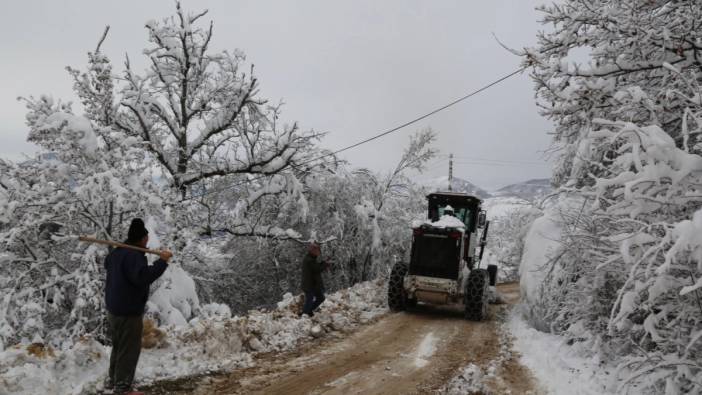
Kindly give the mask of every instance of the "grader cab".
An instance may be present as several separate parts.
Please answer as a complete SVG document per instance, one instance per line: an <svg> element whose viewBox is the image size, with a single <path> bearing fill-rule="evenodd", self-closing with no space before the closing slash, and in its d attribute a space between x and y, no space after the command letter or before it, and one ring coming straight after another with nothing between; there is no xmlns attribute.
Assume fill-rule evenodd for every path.
<svg viewBox="0 0 702 395"><path fill-rule="evenodd" d="M488 294L488 286L496 283L497 267L489 264L487 268L479 268L486 241L488 226L485 213L482 209L482 200L474 196L462 193L448 192L440 192L427 195L428 211L427 220L412 224L412 244L409 262L399 262L393 267L390 278L388 292L388 306L395 311L401 311L414 306L419 302L431 304L463 304L465 309L465 318L472 320L482 320L487 316Z"/></svg>

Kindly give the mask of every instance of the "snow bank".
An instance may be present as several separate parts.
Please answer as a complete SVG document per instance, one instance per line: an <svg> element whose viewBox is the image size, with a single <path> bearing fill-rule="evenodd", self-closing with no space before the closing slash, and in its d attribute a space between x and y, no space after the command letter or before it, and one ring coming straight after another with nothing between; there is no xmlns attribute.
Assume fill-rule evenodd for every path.
<svg viewBox="0 0 702 395"><path fill-rule="evenodd" d="M560 245L559 242L561 235L560 217L556 205L546 209L543 216L536 219L530 227L525 239L525 245L519 269L520 277L520 285L522 301L530 305L537 303L540 298L540 292L541 286L546 275L548 264L554 259Z"/></svg>
<svg viewBox="0 0 702 395"><path fill-rule="evenodd" d="M43 347L39 348L34 345L22 345L14 346L0 353L0 394L12 393L25 394L55 393L60 394L79 394L88 391L88 389L97 378L106 372L109 360L109 348L101 345L93 339L83 338L76 343L71 349L64 352Z"/></svg>
<svg viewBox="0 0 702 395"><path fill-rule="evenodd" d="M617 368L603 365L601 360L597 356L585 357L586 353L577 347L583 347L581 342L571 346L565 345L563 337L538 331L525 322L519 312L515 310L511 313L507 326L513 337L513 345L515 350L521 354L520 361L529 368L542 386L551 394L595 395L615 393L611 377L608 372L614 372Z"/></svg>
<svg viewBox="0 0 702 395"><path fill-rule="evenodd" d="M260 352L283 351L294 349L303 341L335 332L345 332L370 321L386 312L385 289L380 281L362 283L330 295L313 318L298 317L297 313L301 302L300 298L287 293L274 311L253 310L247 316L227 318L227 314L231 314L226 306L210 305L203 307L208 318L195 318L184 326L163 328L167 333L166 344L159 349L142 349L136 380L142 385L153 381L234 369L255 364L255 355ZM107 369L110 349L87 337L68 350L52 350L41 356L30 355L26 345L11 347L0 353L0 393L36 394L41 393L77 394L95 392L99 389Z"/></svg>

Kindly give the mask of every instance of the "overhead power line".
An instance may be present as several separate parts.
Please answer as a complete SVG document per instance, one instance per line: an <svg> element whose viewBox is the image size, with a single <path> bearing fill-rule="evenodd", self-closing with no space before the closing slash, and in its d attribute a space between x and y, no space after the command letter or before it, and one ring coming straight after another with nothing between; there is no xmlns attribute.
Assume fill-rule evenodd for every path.
<svg viewBox="0 0 702 395"><path fill-rule="evenodd" d="M348 146L342 148L296 164L299 166L311 163L343 152L373 141L400 130L427 118L437 113L447 109L504 81L515 75L520 73L527 69L527 65L518 69L491 82L463 96L413 119L373 136ZM231 184L223 188L208 191L182 199L182 201L198 198L240 186L270 176L269 174L265 174L243 181ZM291 165L288 164L279 170L283 170Z"/></svg>
<svg viewBox="0 0 702 395"><path fill-rule="evenodd" d="M474 161L487 162L492 162L512 164L540 165L548 165L548 163L544 161L526 160L499 159L491 158L487 158L467 156L454 155L454 158L460 160ZM448 159L448 153L440 156Z"/></svg>

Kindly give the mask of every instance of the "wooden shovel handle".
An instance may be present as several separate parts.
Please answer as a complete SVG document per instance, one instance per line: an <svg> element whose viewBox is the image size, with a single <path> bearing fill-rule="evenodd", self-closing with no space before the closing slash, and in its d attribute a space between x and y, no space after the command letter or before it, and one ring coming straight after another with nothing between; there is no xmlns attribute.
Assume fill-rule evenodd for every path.
<svg viewBox="0 0 702 395"><path fill-rule="evenodd" d="M115 247L119 247L138 251L150 254L161 255L162 251L149 249L122 243L106 240L97 239L89 237L84 236L80 236L78 239L83 242L93 243L107 245Z"/></svg>

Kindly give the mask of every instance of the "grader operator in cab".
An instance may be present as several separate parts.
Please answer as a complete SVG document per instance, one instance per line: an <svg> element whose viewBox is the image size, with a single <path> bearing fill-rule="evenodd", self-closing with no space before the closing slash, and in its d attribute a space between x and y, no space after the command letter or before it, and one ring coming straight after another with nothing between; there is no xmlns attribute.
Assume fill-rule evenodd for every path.
<svg viewBox="0 0 702 395"><path fill-rule="evenodd" d="M448 192L438 192L427 195L428 211L427 221L413 223L412 245L409 263L405 262L397 262L391 272L388 290L388 304L392 311L400 311L414 306L419 302L433 304L463 304L466 318L472 320L483 320L487 317L488 294L488 286L496 283L497 267L489 264L487 268L480 268L480 262L484 251L489 223L481 206L482 200L474 196L462 193ZM478 246L481 247L479 254L475 254Z"/></svg>

